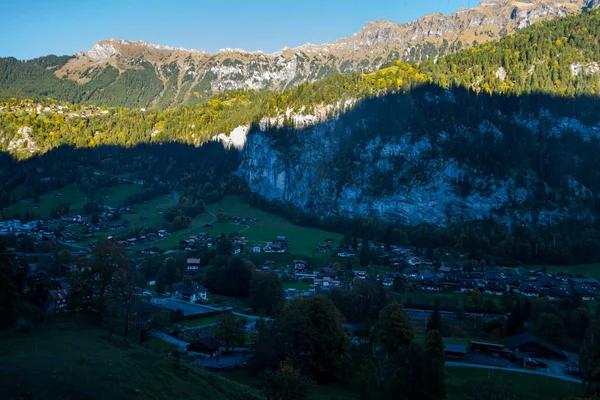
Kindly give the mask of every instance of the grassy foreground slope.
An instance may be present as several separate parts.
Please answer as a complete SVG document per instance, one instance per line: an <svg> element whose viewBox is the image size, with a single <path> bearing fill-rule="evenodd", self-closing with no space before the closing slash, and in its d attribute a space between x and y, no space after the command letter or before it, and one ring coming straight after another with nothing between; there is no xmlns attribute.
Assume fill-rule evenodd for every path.
<svg viewBox="0 0 600 400"><path fill-rule="evenodd" d="M0 334L0 398L5 399L172 399L184 400L189 399L231 400L260 398L251 388L199 369L191 370L174 367L174 362L151 350L132 343L126 343L120 338L109 339L107 332L70 320L36 328L33 334L14 334L4 333Z"/></svg>

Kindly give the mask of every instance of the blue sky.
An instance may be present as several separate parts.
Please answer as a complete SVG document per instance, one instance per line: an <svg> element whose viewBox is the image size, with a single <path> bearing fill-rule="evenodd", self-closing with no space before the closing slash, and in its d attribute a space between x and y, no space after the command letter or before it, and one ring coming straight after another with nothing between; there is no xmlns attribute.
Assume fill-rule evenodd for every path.
<svg viewBox="0 0 600 400"><path fill-rule="evenodd" d="M3 0L1 8L3 33L0 37L0 57L13 56L19 59L27 59L49 54L72 54L80 50L88 50L97 41L108 38L140 40L169 46L201 49L212 52L225 47L272 52L285 46L294 47L308 42L317 44L332 41L360 30L366 22L382 18L394 22L407 22L431 12L450 13L461 7L475 7L480 0L238 0L144 0L28 0Z"/></svg>

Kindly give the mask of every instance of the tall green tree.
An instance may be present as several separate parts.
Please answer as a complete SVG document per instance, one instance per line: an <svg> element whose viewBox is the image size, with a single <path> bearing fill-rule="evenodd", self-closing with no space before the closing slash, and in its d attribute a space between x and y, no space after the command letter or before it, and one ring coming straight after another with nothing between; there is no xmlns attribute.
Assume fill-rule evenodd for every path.
<svg viewBox="0 0 600 400"><path fill-rule="evenodd" d="M388 354L392 354L400 349L409 345L414 338L415 334L413 325L401 304L397 303L392 303L383 308L380 312L377 326L382 345Z"/></svg>
<svg viewBox="0 0 600 400"><path fill-rule="evenodd" d="M311 376L319 382L333 381L337 378L342 366L342 358L346 353L349 341L342 327L339 312L329 298L321 296L315 296L308 298L297 298L286 304L280 323L282 335L286 352L286 360L299 367L302 372Z"/></svg>
<svg viewBox="0 0 600 400"><path fill-rule="evenodd" d="M439 310L439 306L436 304L432 313L431 314L427 324L427 332L428 332L432 330L436 330L441 333L442 331L442 321L441 316Z"/></svg>
<svg viewBox="0 0 600 400"><path fill-rule="evenodd" d="M313 381L309 378L301 374L300 371L288 363L282 363L279 369L275 372L269 371L265 372L262 379L261 385L263 393L268 400L306 400L310 398L310 394L313 389L314 385Z"/></svg>
<svg viewBox="0 0 600 400"><path fill-rule="evenodd" d="M284 294L283 283L279 277L273 272L255 272L252 276L250 283L249 296L249 304L255 311L259 309L263 310L268 316L275 315L281 312L285 303L285 298Z"/></svg>
<svg viewBox="0 0 600 400"><path fill-rule="evenodd" d="M363 238L362 245L360 251L359 261L361 266L364 267L368 266L370 262L370 252L369 243L367 238Z"/></svg>
<svg viewBox="0 0 600 400"><path fill-rule="evenodd" d="M243 346L245 341L245 325L243 321L238 319L232 312L228 311L223 313L218 317L215 332L215 337L220 341L225 344L226 350L228 354L230 346L235 345Z"/></svg>
<svg viewBox="0 0 600 400"><path fill-rule="evenodd" d="M0 242L0 326L5 327L10 326L16 314L16 308L19 296L18 286L17 261L13 253L8 250L4 242Z"/></svg>
<svg viewBox="0 0 600 400"><path fill-rule="evenodd" d="M442 337L439 331L434 329L427 332L425 339L425 368L426 378L425 378L427 389L432 398L439 399L445 398L446 394L445 380L446 376L445 363L444 346Z"/></svg>

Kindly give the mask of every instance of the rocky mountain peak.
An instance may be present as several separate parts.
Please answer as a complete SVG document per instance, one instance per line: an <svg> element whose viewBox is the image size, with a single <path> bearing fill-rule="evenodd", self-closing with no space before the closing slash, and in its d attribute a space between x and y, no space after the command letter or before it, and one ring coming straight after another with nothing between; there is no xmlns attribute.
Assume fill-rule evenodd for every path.
<svg viewBox="0 0 600 400"><path fill-rule="evenodd" d="M140 69L142 65L155 67L153 72L165 87L159 96L170 95L168 99L156 98L152 104L174 105L185 101L193 96L208 95L216 91L236 89L269 89L282 90L306 81L321 79L339 72L362 71L371 71L388 61L399 59L410 62L436 57L503 37L525 27L539 20L553 18L580 12L585 7L598 7L599 0L482 0L477 7L460 9L448 15L437 13L430 14L411 22L398 24L385 20L378 20L367 23L359 32L331 43L318 45L308 44L291 49L285 48L272 54L226 48L212 54L199 50L160 45L147 42L113 39L102 40L86 52L81 52L56 72L57 76L75 80L81 83L94 79L88 71L98 72L109 65L122 73L129 69Z"/></svg>

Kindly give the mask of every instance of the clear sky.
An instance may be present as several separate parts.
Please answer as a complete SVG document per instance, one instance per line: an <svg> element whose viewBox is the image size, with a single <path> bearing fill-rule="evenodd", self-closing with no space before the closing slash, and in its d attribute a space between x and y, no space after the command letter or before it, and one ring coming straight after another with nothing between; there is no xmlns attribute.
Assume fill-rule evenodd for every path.
<svg viewBox="0 0 600 400"><path fill-rule="evenodd" d="M461 7L475 7L480 0L164 0L1 0L0 15L3 32L0 36L0 57L13 56L19 59L28 59L49 54L73 54L80 50L87 50L100 40L108 38L140 40L169 46L200 49L212 52L225 47L273 52L285 46L294 47L308 42L318 44L351 35L361 29L367 21L384 19L394 22L407 22L431 12L450 13Z"/></svg>

